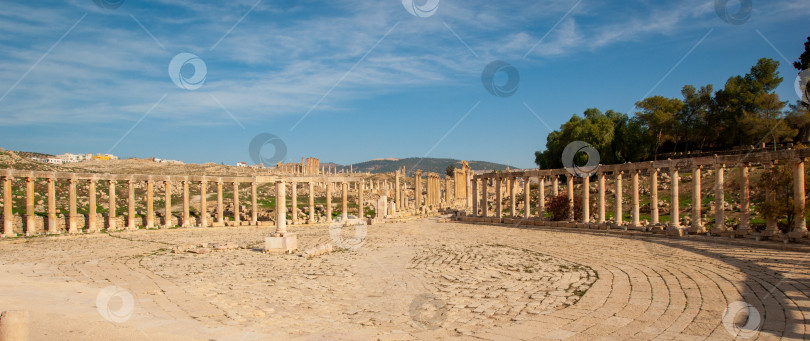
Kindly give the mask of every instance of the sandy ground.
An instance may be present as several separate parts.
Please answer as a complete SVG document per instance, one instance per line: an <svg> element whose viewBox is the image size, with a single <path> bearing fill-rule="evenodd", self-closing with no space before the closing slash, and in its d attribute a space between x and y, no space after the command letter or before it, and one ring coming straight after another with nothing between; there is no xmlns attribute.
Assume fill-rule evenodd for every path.
<svg viewBox="0 0 810 341"><path fill-rule="evenodd" d="M810 335L810 255L650 237L637 240L607 235L439 222L429 219L404 223L368 226L366 230L343 227L339 238L328 226L289 227L298 234L301 250L319 243L352 245L352 250L341 250L309 260L297 255L260 253L267 228L178 229L0 241L0 310L28 310L31 317L31 338L35 340L260 340L260 339L370 339L371 340L439 339L440 338L545 340L546 339L732 339L734 337L803 339ZM237 249L200 254L171 252L177 245L230 242L244 247ZM758 323L745 326L738 313L722 322L728 311L750 304L749 320ZM340 244L341 238L361 237L354 244Z"/></svg>

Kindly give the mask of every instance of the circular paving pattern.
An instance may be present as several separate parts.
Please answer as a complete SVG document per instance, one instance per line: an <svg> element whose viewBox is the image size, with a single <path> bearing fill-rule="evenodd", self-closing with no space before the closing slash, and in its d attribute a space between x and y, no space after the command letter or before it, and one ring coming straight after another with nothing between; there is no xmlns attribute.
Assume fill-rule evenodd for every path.
<svg viewBox="0 0 810 341"><path fill-rule="evenodd" d="M810 314L810 254L686 240L649 237L638 239L594 233L423 221L369 226L364 245L356 250L341 250L309 259L294 255L261 253L260 248L268 228L220 228L125 232L103 235L0 240L0 310L29 310L33 339L187 339L248 340L301 338L402 340L465 337L497 340L606 339L807 339ZM328 226L294 227L302 250L331 241ZM179 245L226 242L243 248L203 253L171 252ZM111 311L129 318L125 321L105 318L99 311ZM113 285L116 291L108 300L99 300L99 295ZM121 305L114 297L133 297L135 306ZM107 302L106 310L96 308L98 301Z"/></svg>

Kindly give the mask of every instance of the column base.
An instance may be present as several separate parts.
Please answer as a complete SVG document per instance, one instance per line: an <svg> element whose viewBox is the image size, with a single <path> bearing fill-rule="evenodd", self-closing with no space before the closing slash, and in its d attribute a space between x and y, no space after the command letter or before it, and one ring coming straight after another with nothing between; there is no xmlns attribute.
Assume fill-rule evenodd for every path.
<svg viewBox="0 0 810 341"><path fill-rule="evenodd" d="M686 227L676 226L670 225L666 230L666 235L669 236L683 237L687 235L688 233L688 228Z"/></svg>
<svg viewBox="0 0 810 341"><path fill-rule="evenodd" d="M267 253L273 252L274 253L281 252L285 252L290 253L297 249L297 235L294 233L287 233L286 235L279 237L265 237L265 243L264 252Z"/></svg>

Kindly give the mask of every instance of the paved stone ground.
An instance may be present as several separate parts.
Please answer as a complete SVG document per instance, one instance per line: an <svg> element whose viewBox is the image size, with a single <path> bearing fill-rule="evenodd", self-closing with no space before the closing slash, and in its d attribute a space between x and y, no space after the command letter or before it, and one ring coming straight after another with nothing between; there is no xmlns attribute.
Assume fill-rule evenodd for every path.
<svg viewBox="0 0 810 341"><path fill-rule="evenodd" d="M216 228L126 232L81 236L5 240L0 243L0 310L23 309L31 313L32 339L153 339L247 340L270 339L350 339L393 340L449 338L506 340L679 339L805 339L810 337L810 254L660 238L637 239L549 230L438 222L429 220L369 226L363 243L355 250L342 250L310 259L284 254L265 254L259 251L268 228ZM332 241L328 227L295 227L301 249ZM207 253L173 253L171 249L179 245L230 242L244 248ZM739 328L746 323L744 314L725 314L728 306L733 312L750 303L750 328ZM351 227L343 227L341 235L349 239L357 232Z"/></svg>

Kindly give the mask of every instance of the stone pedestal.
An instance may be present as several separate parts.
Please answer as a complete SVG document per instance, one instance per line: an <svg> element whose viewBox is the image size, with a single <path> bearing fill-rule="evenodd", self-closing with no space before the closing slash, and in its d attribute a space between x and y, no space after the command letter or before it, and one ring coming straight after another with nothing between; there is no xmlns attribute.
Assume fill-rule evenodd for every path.
<svg viewBox="0 0 810 341"><path fill-rule="evenodd" d="M297 249L297 235L293 233L289 233L280 237L265 237L265 243L264 252L291 252Z"/></svg>

